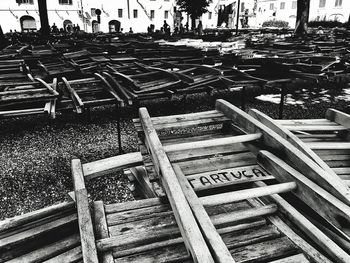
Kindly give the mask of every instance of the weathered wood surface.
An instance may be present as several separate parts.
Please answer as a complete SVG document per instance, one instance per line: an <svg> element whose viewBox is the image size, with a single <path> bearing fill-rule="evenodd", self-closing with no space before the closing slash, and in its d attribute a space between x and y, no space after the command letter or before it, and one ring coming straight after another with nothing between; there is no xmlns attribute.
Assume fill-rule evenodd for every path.
<svg viewBox="0 0 350 263"><path fill-rule="evenodd" d="M145 108L141 108L139 111L140 119L145 133L145 137L149 148L153 155L158 172L162 174L162 181L179 226L187 248L190 252L195 262L214 262L211 255L195 220L177 179L174 171L171 166L169 159L167 157L152 123L150 116Z"/></svg>
<svg viewBox="0 0 350 263"><path fill-rule="evenodd" d="M260 132L264 135L261 139L265 146L269 147L285 157L287 163L291 164L299 171L330 192L348 205L350 204L350 192L347 186L345 186L341 179L337 176L328 173L320 167L318 165L289 142L279 136L274 131L260 123L260 122L236 107L223 100L218 100L216 103L216 108L221 111L232 120L234 124L249 134L252 133Z"/></svg>
<svg viewBox="0 0 350 263"><path fill-rule="evenodd" d="M82 166L79 159L73 159L72 162L72 173L74 186L74 190L77 208L78 219L80 235L81 239L81 246L84 262L89 263L96 263L98 262L96 246L95 245L95 240L92 222L89 204L87 191L85 188L84 178Z"/></svg>

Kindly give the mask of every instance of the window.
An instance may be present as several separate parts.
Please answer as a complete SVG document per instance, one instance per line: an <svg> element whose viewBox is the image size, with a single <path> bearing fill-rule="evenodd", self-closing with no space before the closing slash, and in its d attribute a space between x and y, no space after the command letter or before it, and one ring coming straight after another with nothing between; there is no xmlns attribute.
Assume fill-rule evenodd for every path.
<svg viewBox="0 0 350 263"><path fill-rule="evenodd" d="M22 4L34 4L33 0L16 0L16 1L19 5Z"/></svg>
<svg viewBox="0 0 350 263"><path fill-rule="evenodd" d="M285 2L281 2L280 5L280 9L282 9L280 10L285 9Z"/></svg>
<svg viewBox="0 0 350 263"><path fill-rule="evenodd" d="M164 11L164 19L168 19L168 17L169 11Z"/></svg>
<svg viewBox="0 0 350 263"><path fill-rule="evenodd" d="M91 16L96 16L96 8L91 8Z"/></svg>
<svg viewBox="0 0 350 263"><path fill-rule="evenodd" d="M133 11L133 16L134 18L138 18L138 11L139 10L135 9Z"/></svg>
<svg viewBox="0 0 350 263"><path fill-rule="evenodd" d="M212 19L212 12L209 12L208 15L208 19Z"/></svg>
<svg viewBox="0 0 350 263"><path fill-rule="evenodd" d="M339 7L342 6L342 0L335 0L335 7Z"/></svg>
<svg viewBox="0 0 350 263"><path fill-rule="evenodd" d="M59 4L62 5L72 5L72 0L59 0Z"/></svg>
<svg viewBox="0 0 350 263"><path fill-rule="evenodd" d="M123 9L118 9L118 17L121 18L123 17Z"/></svg>
<svg viewBox="0 0 350 263"><path fill-rule="evenodd" d="M297 1L293 1L292 4L292 9L297 9Z"/></svg>
<svg viewBox="0 0 350 263"><path fill-rule="evenodd" d="M326 0L320 0L319 5L320 9L321 8L325 7L326 3Z"/></svg>
<svg viewBox="0 0 350 263"><path fill-rule="evenodd" d="M270 3L270 10L274 10L274 3Z"/></svg>
<svg viewBox="0 0 350 263"><path fill-rule="evenodd" d="M245 5L243 1L241 4L241 12L244 12L245 9Z"/></svg>
<svg viewBox="0 0 350 263"><path fill-rule="evenodd" d="M150 13L150 18L153 19L154 19L155 15L155 11L153 10L151 10Z"/></svg>

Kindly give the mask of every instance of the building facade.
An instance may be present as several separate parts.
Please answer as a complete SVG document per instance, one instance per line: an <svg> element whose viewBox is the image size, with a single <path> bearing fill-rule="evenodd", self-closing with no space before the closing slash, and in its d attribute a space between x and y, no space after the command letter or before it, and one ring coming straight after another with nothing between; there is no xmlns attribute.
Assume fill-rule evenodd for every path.
<svg viewBox="0 0 350 263"><path fill-rule="evenodd" d="M0 23L4 32L15 31L34 31L40 29L40 22L38 4L37 0L0 0ZM70 25L79 25L82 29L83 23L81 0L48 0L47 5L49 22L51 26L55 23L58 28L65 28Z"/></svg>
<svg viewBox="0 0 350 263"><path fill-rule="evenodd" d="M50 26L54 24L59 28L66 28L73 24L88 32L110 32L117 31L130 32L146 32L148 27L153 26L155 30L160 29L166 21L173 31L175 27L188 22L191 26L191 19L183 12L179 12L175 0L47 0L48 15ZM287 22L292 29L295 25L297 6L297 0L213 0L208 7L208 12L203 14L196 22L202 21L203 28L211 28L222 27L235 28L238 23L239 28L246 27L259 28L267 20L282 20ZM0 23L4 32L15 31L32 31L40 29L40 21L38 7L38 0L0 0ZM309 20L336 20L344 23L348 20L350 12L350 0L311 0ZM240 17L237 19L238 11Z"/></svg>

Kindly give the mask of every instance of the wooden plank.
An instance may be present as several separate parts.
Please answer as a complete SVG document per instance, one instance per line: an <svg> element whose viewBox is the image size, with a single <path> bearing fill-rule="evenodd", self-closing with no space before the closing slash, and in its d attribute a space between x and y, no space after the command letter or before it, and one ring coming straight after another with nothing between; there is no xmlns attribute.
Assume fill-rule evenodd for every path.
<svg viewBox="0 0 350 263"><path fill-rule="evenodd" d="M344 185L341 179L337 176L329 174L320 167L313 161L291 144L276 133L253 118L246 113L234 106L223 100L217 100L215 107L225 113L227 117L230 117L234 124L248 133L255 133L260 132L263 134L262 141L265 145L272 148L287 159L288 163L292 163L297 170L306 175L312 180L322 187L329 191L342 201L349 205L350 203L350 193L348 187Z"/></svg>
<svg viewBox="0 0 350 263"><path fill-rule="evenodd" d="M169 200L175 215L179 227L187 248L190 252L195 262L214 262L207 246L205 242L183 193L180 185L176 178L176 174L172 168L169 160L167 157L152 123L150 116L145 108L139 108L140 121L145 132L145 136L153 156L156 160L155 165L159 174L162 174L161 178Z"/></svg>
<svg viewBox="0 0 350 263"><path fill-rule="evenodd" d="M77 234L70 236L53 243L40 248L24 255L15 258L11 260L7 261L7 263L15 263L24 262L29 263L42 262L49 259L57 256L63 253L80 245L80 238L78 234Z"/></svg>
<svg viewBox="0 0 350 263"><path fill-rule="evenodd" d="M160 216L148 218L144 220L139 220L125 224L119 224L108 228L112 237L105 239L97 240L97 246L99 251L106 251L112 248L128 246L134 244L144 244L156 241L159 241L178 237L180 234L180 230L172 213L165 213ZM218 214L211 215L210 217L214 225L218 229L229 225L231 226L240 223L244 223L251 224L250 220L273 214L277 211L277 206L273 204L257 208L241 209L237 211L225 212ZM210 209L209 207L205 209Z"/></svg>
<svg viewBox="0 0 350 263"><path fill-rule="evenodd" d="M252 134L236 136L207 140L192 142L184 143L169 145L163 147L166 152L170 152L195 149L209 147L217 147L224 146L230 144L234 144L239 143L248 142L260 139L262 136L262 134L258 133L254 134Z"/></svg>
<svg viewBox="0 0 350 263"><path fill-rule="evenodd" d="M119 96L114 89L107 81L103 76L97 73L94 73L94 77L95 76L100 80L101 80L104 85L102 85L103 88L117 100L119 105L122 107L124 106L124 102Z"/></svg>
<svg viewBox="0 0 350 263"><path fill-rule="evenodd" d="M298 149L304 153L317 163L320 167L324 169L325 171L334 176L335 174L324 161L294 134L284 127L280 125L274 120L268 116L257 110L253 109L249 111L250 116L251 115L283 138L287 140Z"/></svg>
<svg viewBox="0 0 350 263"><path fill-rule="evenodd" d="M284 125L285 128L291 131L341 131L346 130L348 129L340 125L328 126L330 125L300 125L290 126Z"/></svg>
<svg viewBox="0 0 350 263"><path fill-rule="evenodd" d="M4 220L0 222L0 232L2 232L10 230L13 228L35 221L54 214L59 213L66 211L68 211L74 208L74 203L72 202L64 202L52 206L41 209L28 213Z"/></svg>
<svg viewBox="0 0 350 263"><path fill-rule="evenodd" d="M167 204L168 203L163 200L159 198L151 198L149 199L132 201L130 202L117 203L113 204L109 204L105 205L105 210L106 214L116 213L125 211L136 210L140 208L151 207L157 205Z"/></svg>
<svg viewBox="0 0 350 263"><path fill-rule="evenodd" d="M204 206L212 206L220 204L230 203L251 198L287 192L294 190L297 186L295 182L290 182L288 183L284 183L252 189L246 189L233 192L224 193L213 195L202 197L200 199Z"/></svg>
<svg viewBox="0 0 350 263"><path fill-rule="evenodd" d="M235 168L223 169L221 170L189 175L186 177L191 186L197 191L214 188L222 186L226 186L231 185L251 182L263 180L270 180L275 178L261 167L258 165L253 165L251 166L246 166Z"/></svg>
<svg viewBox="0 0 350 263"><path fill-rule="evenodd" d="M98 263L97 252L95 244L95 240L88 199L88 195L85 186L83 173L83 169L79 159L72 159L72 172L74 187L76 201L77 207L79 228L81 240L81 244L83 257L85 263Z"/></svg>
<svg viewBox="0 0 350 263"><path fill-rule="evenodd" d="M256 158L252 152L244 152L240 153L232 153L234 154L220 156L220 155L212 157L195 160L177 162L186 175L195 174L212 171L216 171L221 170L227 168L233 168L243 166L248 166L256 164Z"/></svg>
<svg viewBox="0 0 350 263"><path fill-rule="evenodd" d="M101 239L108 238L109 236L108 229L105 212L103 202L101 201L96 201L93 206L94 210L94 224L96 236L96 239ZM104 252L102 255L102 259L103 263L114 263L114 261L113 256L111 252Z"/></svg>
<svg viewBox="0 0 350 263"><path fill-rule="evenodd" d="M311 262L303 255L305 254L296 254L298 255L289 256L285 258L280 259L268 262L271 263L304 263Z"/></svg>
<svg viewBox="0 0 350 263"><path fill-rule="evenodd" d="M230 253L228 249L220 236L217 231L204 208L201 203L199 199L185 177L178 165L173 166L173 167L181 187L187 200L196 219L202 232L205 239L211 251L212 251L215 262L221 262L223 263L230 262L234 263L235 262Z"/></svg>
<svg viewBox="0 0 350 263"><path fill-rule="evenodd" d="M312 149L315 150L350 150L350 142L313 142L309 143L305 143Z"/></svg>
<svg viewBox="0 0 350 263"><path fill-rule="evenodd" d="M75 107L77 113L79 114L83 112L83 110L84 104L79 96L76 92L71 86L69 82L68 82L66 78L62 77L62 80L66 88L69 93Z"/></svg>
<svg viewBox="0 0 350 263"><path fill-rule="evenodd" d="M71 263L79 262L83 259L82 256L82 250L81 246L78 246L63 253L57 256L46 261L44 262L47 263L60 263L64 262ZM85 261L83 262L85 263Z"/></svg>
<svg viewBox="0 0 350 263"><path fill-rule="evenodd" d="M72 214L58 219L51 222L46 223L33 227L22 232L19 232L10 236L1 239L0 242L0 249L1 249L14 246L23 242L29 241L39 237L44 234L49 233L49 232L71 224L77 221L77 216L76 214Z"/></svg>
<svg viewBox="0 0 350 263"><path fill-rule="evenodd" d="M343 263L350 262L350 256L341 248L327 236L314 225L297 210L280 196L276 194L269 196L278 206L281 212L292 222L297 225L300 230L302 231L328 254L332 257L332 259L339 263ZM260 187L267 185L262 182L256 182L255 184Z"/></svg>
<svg viewBox="0 0 350 263"><path fill-rule="evenodd" d="M129 168L138 166L143 164L142 157L140 152L131 153L115 156L84 164L83 165L83 171L84 177L88 180L108 174L123 170Z"/></svg>
<svg viewBox="0 0 350 263"><path fill-rule="evenodd" d="M36 82L37 81L47 89L51 94L55 96L59 96L59 93L44 81L43 80L39 78L35 78Z"/></svg>
<svg viewBox="0 0 350 263"><path fill-rule="evenodd" d="M350 129L350 115L334 109L328 109L326 112L326 118L331 121L338 123L338 124L343 126L348 129Z"/></svg>

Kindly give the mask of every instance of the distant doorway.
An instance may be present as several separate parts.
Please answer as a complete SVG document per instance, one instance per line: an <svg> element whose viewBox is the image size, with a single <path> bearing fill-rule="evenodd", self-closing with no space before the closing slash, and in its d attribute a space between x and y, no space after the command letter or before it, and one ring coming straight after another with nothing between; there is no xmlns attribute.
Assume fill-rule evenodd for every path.
<svg viewBox="0 0 350 263"><path fill-rule="evenodd" d="M73 25L71 20L64 20L63 25L64 30L69 32L72 31Z"/></svg>
<svg viewBox="0 0 350 263"><path fill-rule="evenodd" d="M109 31L110 33L115 32L119 32L121 27L121 23L117 20L112 20L110 21L109 22Z"/></svg>
<svg viewBox="0 0 350 263"><path fill-rule="evenodd" d="M30 32L35 31L37 30L36 23L35 19L33 17L26 15L24 17L23 15L20 19L21 28L22 32Z"/></svg>
<svg viewBox="0 0 350 263"><path fill-rule="evenodd" d="M92 23L92 32L95 33L99 32L100 31L99 28L99 23L95 20L93 20Z"/></svg>

